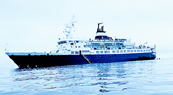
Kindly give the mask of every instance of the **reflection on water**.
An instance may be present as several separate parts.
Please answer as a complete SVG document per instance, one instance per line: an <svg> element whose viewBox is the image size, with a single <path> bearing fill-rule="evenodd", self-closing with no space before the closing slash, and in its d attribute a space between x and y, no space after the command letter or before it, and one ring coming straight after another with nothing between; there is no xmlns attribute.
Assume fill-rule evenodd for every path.
<svg viewBox="0 0 173 95"><path fill-rule="evenodd" d="M111 63L93 64L77 65L61 66L44 68L26 69L16 69L10 73L12 73L11 91L9 92L18 94L22 92L24 95L27 91L27 93L36 94L48 93L55 94L57 93L62 94L91 94L108 93L106 94L117 93L122 94L135 92L136 93L156 93L157 90L153 90L159 88L153 88L152 84L153 85L155 86L159 84L157 83L160 76L158 76L158 71L159 71L157 67L158 61L153 60L151 61L143 61L127 62Z"/></svg>
<svg viewBox="0 0 173 95"><path fill-rule="evenodd" d="M91 92L105 92L122 91L130 89L135 89L135 88L129 87L130 81L133 81L128 79L131 79L144 77L148 74L152 74L152 64L148 65L143 62L123 62L121 63L113 63L93 64L79 65L52 67L45 68L25 69L16 69L13 73L14 76L13 87L12 87L14 91L19 89L25 91L46 91L53 90L63 92L86 92L84 91Z"/></svg>

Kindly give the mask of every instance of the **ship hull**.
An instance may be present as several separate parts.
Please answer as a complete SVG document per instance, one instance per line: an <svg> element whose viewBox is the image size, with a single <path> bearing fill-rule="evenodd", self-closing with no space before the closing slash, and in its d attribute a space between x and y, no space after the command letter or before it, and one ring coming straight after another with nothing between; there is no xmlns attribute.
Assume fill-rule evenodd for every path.
<svg viewBox="0 0 173 95"><path fill-rule="evenodd" d="M152 53L134 53L132 54L98 54L90 55L92 54L84 55L9 55L9 56L19 67L20 68L27 68L44 67L56 66L67 65L73 65L84 64L101 63L121 62L128 61L145 60L151 60L156 58L156 55Z"/></svg>

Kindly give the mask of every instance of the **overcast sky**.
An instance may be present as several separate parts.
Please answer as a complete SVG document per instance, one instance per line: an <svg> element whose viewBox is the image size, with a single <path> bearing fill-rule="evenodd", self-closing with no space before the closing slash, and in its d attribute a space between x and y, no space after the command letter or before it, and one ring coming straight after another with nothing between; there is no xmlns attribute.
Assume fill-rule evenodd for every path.
<svg viewBox="0 0 173 95"><path fill-rule="evenodd" d="M158 56L165 57L173 57L172 52L173 54L173 47L172 43L173 39L173 10L173 0L0 0L0 56L4 61L11 60L4 54L5 42L9 43L8 44L7 48L12 51L44 51L48 51L54 49L56 45L57 37L61 34L64 29L66 24L70 22L72 16L75 15L75 20L78 22L75 24L76 32L77 36L81 38L94 38L96 31L98 22L104 22L105 29L108 35L113 37L115 36L121 38L131 38L131 42L136 42L137 45L142 44L146 42L150 45L154 46L156 43Z"/></svg>

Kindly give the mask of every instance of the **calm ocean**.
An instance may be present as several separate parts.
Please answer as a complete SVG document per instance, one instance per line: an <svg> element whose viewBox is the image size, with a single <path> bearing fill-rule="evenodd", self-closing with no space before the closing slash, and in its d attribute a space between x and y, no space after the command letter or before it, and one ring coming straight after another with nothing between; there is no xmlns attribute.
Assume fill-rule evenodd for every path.
<svg viewBox="0 0 173 95"><path fill-rule="evenodd" d="M159 95L173 95L173 58L161 58L161 60L136 61L130 62L103 63L99 64L72 65L66 66L61 66L44 68L28 69L23 69L19 70L16 66L10 66L10 64L15 64L11 61L10 63L4 63L0 68L0 94L12 94L17 95L15 94L24 95L44 95L42 94L49 95L47 94L53 95L62 94L66 95L70 94L75 95L81 94L81 95L85 94L96 95L94 94L100 95L104 94L115 95L115 94L120 95Z"/></svg>

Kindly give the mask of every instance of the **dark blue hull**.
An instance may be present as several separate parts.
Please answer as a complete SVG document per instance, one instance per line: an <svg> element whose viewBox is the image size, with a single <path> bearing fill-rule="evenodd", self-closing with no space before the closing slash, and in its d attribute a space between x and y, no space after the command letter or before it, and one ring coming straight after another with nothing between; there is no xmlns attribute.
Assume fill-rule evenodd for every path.
<svg viewBox="0 0 173 95"><path fill-rule="evenodd" d="M19 67L20 68L26 68L43 67L57 66L64 65L72 65L83 64L100 63L120 62L127 61L144 60L149 60L157 58L155 57L157 56L152 53L136 53L132 54L107 54L89 55L37 55L32 56L20 55L13 55L9 56Z"/></svg>

